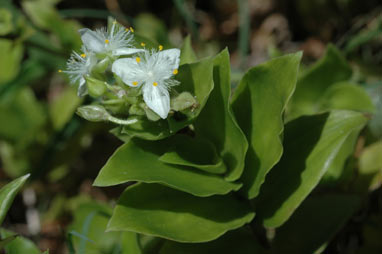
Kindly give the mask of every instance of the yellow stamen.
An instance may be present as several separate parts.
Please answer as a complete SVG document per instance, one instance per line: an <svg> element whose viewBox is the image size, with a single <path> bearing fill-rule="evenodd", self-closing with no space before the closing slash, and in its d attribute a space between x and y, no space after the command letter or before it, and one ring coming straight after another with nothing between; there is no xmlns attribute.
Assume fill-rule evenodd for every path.
<svg viewBox="0 0 382 254"><path fill-rule="evenodd" d="M174 75L178 74L178 69L174 69L173 72Z"/></svg>
<svg viewBox="0 0 382 254"><path fill-rule="evenodd" d="M161 45L159 45L159 50L162 51L163 50L163 46Z"/></svg>
<svg viewBox="0 0 382 254"><path fill-rule="evenodd" d="M57 71L60 73L63 71L60 69Z"/></svg>
<svg viewBox="0 0 382 254"><path fill-rule="evenodd" d="M140 57L136 57L136 61L138 64L141 60Z"/></svg>
<svg viewBox="0 0 382 254"><path fill-rule="evenodd" d="M139 82L135 81L131 83L135 86L139 85L138 84L138 83Z"/></svg>
<svg viewBox="0 0 382 254"><path fill-rule="evenodd" d="M117 24L117 21L115 20L114 19L113 24Z"/></svg>
<svg viewBox="0 0 382 254"><path fill-rule="evenodd" d="M159 84L157 82L153 82L153 86L157 86Z"/></svg>
<svg viewBox="0 0 382 254"><path fill-rule="evenodd" d="M133 32L134 32L134 31L133 27L130 27L130 31Z"/></svg>
<svg viewBox="0 0 382 254"><path fill-rule="evenodd" d="M106 38L105 43L108 44L109 42L108 38L107 40Z"/></svg>
<svg viewBox="0 0 382 254"><path fill-rule="evenodd" d="M146 44L143 42L140 44L142 47L145 47Z"/></svg>
<svg viewBox="0 0 382 254"><path fill-rule="evenodd" d="M80 56L83 58L87 57L86 56L85 52L84 54L83 52Z"/></svg>

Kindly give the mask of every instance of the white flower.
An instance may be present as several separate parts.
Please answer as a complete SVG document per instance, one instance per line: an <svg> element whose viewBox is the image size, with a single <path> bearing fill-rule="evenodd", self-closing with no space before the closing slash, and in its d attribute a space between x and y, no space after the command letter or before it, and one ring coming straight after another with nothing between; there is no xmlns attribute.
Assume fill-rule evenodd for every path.
<svg viewBox="0 0 382 254"><path fill-rule="evenodd" d="M79 96L83 96L87 94L87 89L85 84L86 82L84 76L90 74L92 68L97 62L97 58L93 53L87 52L86 48L82 48L83 54L78 54L77 52L73 52L71 56L67 62L67 69L64 73L68 73L71 83L74 84L78 83L79 85L77 94Z"/></svg>
<svg viewBox="0 0 382 254"><path fill-rule="evenodd" d="M115 61L112 66L112 71L121 78L124 83L132 87L141 87L142 85L143 98L147 106L156 113L163 119L167 118L170 108L170 103L169 88L180 83L172 78L178 72L180 49L171 49L157 52L155 50L142 52L135 58L122 58Z"/></svg>
<svg viewBox="0 0 382 254"><path fill-rule="evenodd" d="M130 30L120 25L115 21L114 21L110 29L103 28L93 31L87 28L80 29L79 32L81 36L81 39L86 48L90 51L98 54L101 53L110 54L114 56L128 55L144 51L141 49L136 49L132 47L133 40L133 36Z"/></svg>

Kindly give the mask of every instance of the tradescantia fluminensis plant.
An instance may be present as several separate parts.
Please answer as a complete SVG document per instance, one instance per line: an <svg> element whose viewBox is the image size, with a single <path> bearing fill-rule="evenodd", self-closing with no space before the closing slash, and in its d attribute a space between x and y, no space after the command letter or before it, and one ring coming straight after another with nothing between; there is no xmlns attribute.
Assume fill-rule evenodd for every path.
<svg viewBox="0 0 382 254"><path fill-rule="evenodd" d="M327 192L323 195L313 195L312 190L325 190L329 185L333 188L346 173L344 167L346 160L352 153L359 134L369 119L367 113L372 113L374 109L369 97L361 88L349 83L351 69L336 49L330 45L324 58L301 76L299 76L300 52L276 58L248 70L235 91L231 91L229 54L227 48L214 57L197 60L187 40L182 49L165 49L160 45L147 46L141 39L135 39L132 28L126 28L114 21L104 30L81 29L80 34L84 45L81 53L73 53L65 71L78 87L78 95L83 96L88 94L94 98L92 103L78 108L78 114L91 121L110 121L117 125L111 132L124 142L109 159L96 178L94 185L104 187L133 182L121 195L108 222L107 231L125 231L124 240L128 242L133 253L262 253L270 251L276 253L312 253L324 245L355 211L359 204L359 196L354 194L338 194ZM358 100L357 105L345 99L339 102L333 99L339 91L352 93ZM270 234L276 227L276 234Z"/></svg>

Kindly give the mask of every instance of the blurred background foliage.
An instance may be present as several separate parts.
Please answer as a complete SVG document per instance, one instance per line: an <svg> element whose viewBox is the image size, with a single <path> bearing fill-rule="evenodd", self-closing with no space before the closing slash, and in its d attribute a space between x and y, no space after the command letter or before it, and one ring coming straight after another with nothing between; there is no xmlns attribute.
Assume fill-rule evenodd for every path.
<svg viewBox="0 0 382 254"><path fill-rule="evenodd" d="M96 0L92 1L58 0L0 0L0 185L31 172L29 184L15 200L2 226L1 240L16 233L23 236L5 248L10 253L38 253L49 248L54 253L135 253L133 248L139 243L149 253L155 253L158 239L142 236L138 239L128 233L103 233L113 204L126 185L102 189L91 186L99 170L121 142L108 133L112 126L108 124L86 122L75 115L75 110L84 100L76 96L75 88L69 86L67 78L57 71L63 68L72 50L79 50L81 43L77 30L82 27L96 28L105 25L110 15L125 25L134 27L139 40L162 44L165 48L180 47L187 35L191 35L193 48L199 58L215 55L226 46L230 50L234 89L247 69L268 59L299 50L304 51L299 83L319 81L327 85L314 92L299 89L287 110L287 119L331 108L345 108L369 112L371 120L359 139L350 141L356 148L352 157L344 162L344 169L356 167L357 173L328 172L320 184L338 189L339 193L350 186L354 191L362 192L365 198L356 205L355 214L322 250L326 253L381 253L382 223L382 95L382 6L379 0L290 0L212 0L208 1L186 0L161 1L141 0ZM318 203L306 203L300 212L308 214ZM303 99L313 95L316 104L308 106ZM342 76L332 77L333 69ZM225 238L237 241L228 234ZM177 246L165 246L171 250ZM240 232L246 238L247 232Z"/></svg>

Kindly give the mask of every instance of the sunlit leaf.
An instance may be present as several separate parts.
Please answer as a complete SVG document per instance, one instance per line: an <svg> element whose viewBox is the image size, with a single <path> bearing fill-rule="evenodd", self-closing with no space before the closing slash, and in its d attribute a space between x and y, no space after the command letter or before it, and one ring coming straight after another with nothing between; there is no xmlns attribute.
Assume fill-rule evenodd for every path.
<svg viewBox="0 0 382 254"><path fill-rule="evenodd" d="M197 58L194 51L192 47L191 38L190 34L189 36L188 36L184 39L183 44L181 48L180 63L181 64L179 65L192 63L197 61Z"/></svg>
<svg viewBox="0 0 382 254"><path fill-rule="evenodd" d="M363 114L351 111L345 111L339 110L317 115L301 117L288 123L285 128L284 145L284 153L280 161L267 177L261 189L260 194L256 202L256 210L259 218L266 227L279 227L292 215L294 211L315 187L319 182L321 178L334 162L342 146L350 134L364 126L368 119Z"/></svg>
<svg viewBox="0 0 382 254"><path fill-rule="evenodd" d="M160 183L192 194L198 196L210 196L216 194L225 194L231 191L240 188L241 184L230 182L226 182L223 178L213 174L209 174L197 169L193 169L189 167L161 162L159 159L172 145L172 138L160 141L147 141L134 139L118 148L116 152L111 156L106 164L101 170L94 183L95 186L108 186L115 185L131 181L138 181L150 183Z"/></svg>
<svg viewBox="0 0 382 254"><path fill-rule="evenodd" d="M227 48L214 58L213 79L214 77L214 89L211 94L206 105L194 124L197 136L199 135L211 141L216 147L218 152L222 158L228 169L226 176L226 180L233 181L238 179L243 172L245 156L248 145L244 134L238 125L233 115L229 101L231 91L230 82L230 60Z"/></svg>
<svg viewBox="0 0 382 254"><path fill-rule="evenodd" d="M17 254L21 253L36 254L40 254L41 252L34 243L30 240L26 238L19 236L17 238L7 244L6 245L4 249L5 249L6 253L13 254L13 253ZM2 238L6 238L14 235L16 234L12 232L4 229L0 229L0 234Z"/></svg>
<svg viewBox="0 0 382 254"><path fill-rule="evenodd" d="M206 197L201 198L160 185L154 184L137 184L127 188L120 198L114 211L111 219L108 225L108 230L119 231L123 230L130 231L157 236L181 242L203 242L215 239L227 231L240 227L253 219L254 215L247 203L238 200L232 195Z"/></svg>
<svg viewBox="0 0 382 254"><path fill-rule="evenodd" d="M231 253L240 254L258 254L265 253L258 242L257 243L256 238L248 228L240 228L240 229L228 232L219 238L213 241L205 243L179 243L171 241L166 241L158 254L209 254L213 253L226 254L233 254Z"/></svg>
<svg viewBox="0 0 382 254"><path fill-rule="evenodd" d="M159 159L160 161L171 164L188 166L212 173L221 174L226 171L226 167L216 151L216 149L213 144L206 140L198 138L194 138L184 135L176 135L170 150L163 154Z"/></svg>
<svg viewBox="0 0 382 254"><path fill-rule="evenodd" d="M0 226L3 221L15 197L20 190L24 183L25 183L29 176L29 174L18 178L7 184L0 189Z"/></svg>
<svg viewBox="0 0 382 254"><path fill-rule="evenodd" d="M283 131L283 122L282 115L286 105L294 90L296 82L301 53L297 53L275 59L250 69L243 78L234 94L232 103L234 112L238 122L247 137L249 142L249 146L245 161L245 168L241 180L244 184L241 192L248 198L253 198L258 195L261 185L264 181L266 175L270 170L280 159L283 150L280 136Z"/></svg>
<svg viewBox="0 0 382 254"><path fill-rule="evenodd" d="M331 45L329 45L324 57L306 71L303 74L297 83L296 89L287 108L288 119L293 119L299 116L303 115L317 113L321 96L325 93L326 89L335 83L348 80L353 72L345 59L341 54L338 49Z"/></svg>

